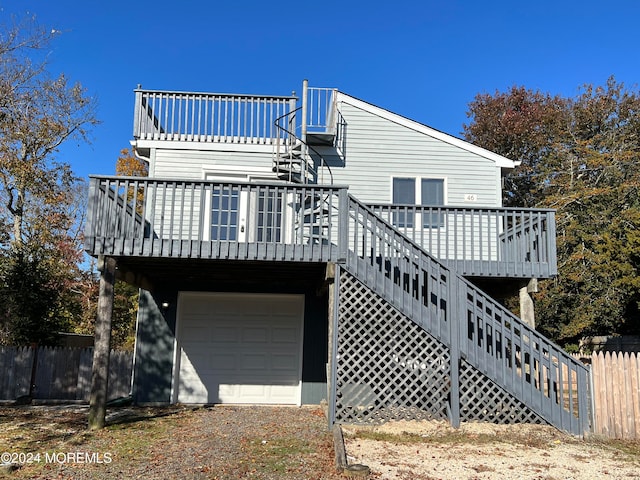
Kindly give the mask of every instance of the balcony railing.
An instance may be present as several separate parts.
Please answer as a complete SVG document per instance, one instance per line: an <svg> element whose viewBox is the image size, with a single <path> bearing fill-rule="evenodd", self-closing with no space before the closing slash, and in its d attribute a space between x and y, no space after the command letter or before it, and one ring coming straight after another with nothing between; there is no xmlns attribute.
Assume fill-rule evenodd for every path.
<svg viewBox="0 0 640 480"><path fill-rule="evenodd" d="M297 98L292 96L271 96L178 92L154 91L139 89L135 91L134 138L141 140L159 140L249 144L273 144L280 132L274 127L274 120L296 109Z"/></svg>
<svg viewBox="0 0 640 480"><path fill-rule="evenodd" d="M340 239L340 233L346 233L346 228L340 228L340 217L347 193L347 188L265 183L258 184L136 178L132 177L91 177L88 210L85 232L85 249L93 255L202 258L241 260L306 261L320 262L335 261L345 258L346 253L340 251L338 245L346 246L346 241Z"/></svg>
<svg viewBox="0 0 640 480"><path fill-rule="evenodd" d="M226 183L197 180L168 180L128 177L92 177L86 231L87 250L92 255L230 258L241 259L334 261L345 258L347 244L358 245L358 232L349 232L344 217L347 187L310 185ZM372 205L373 212L435 257L465 276L529 277L544 278L557 274L555 250L555 223L553 210L497 208L427 207L402 205ZM289 251L289 257L282 258L282 251Z"/></svg>
<svg viewBox="0 0 640 480"><path fill-rule="evenodd" d="M546 209L440 207L408 205L378 205L369 205L376 213L435 257L448 264L459 273L466 276L488 276L534 278L547 278L557 274L555 231L555 211Z"/></svg>

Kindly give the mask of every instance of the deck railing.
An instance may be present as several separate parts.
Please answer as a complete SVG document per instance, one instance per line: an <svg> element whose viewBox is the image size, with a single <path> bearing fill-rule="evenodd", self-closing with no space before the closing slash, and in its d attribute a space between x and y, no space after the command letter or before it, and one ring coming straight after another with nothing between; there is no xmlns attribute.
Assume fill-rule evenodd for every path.
<svg viewBox="0 0 640 480"><path fill-rule="evenodd" d="M311 131L316 131L323 132L335 128L336 120L335 97L336 89L330 88L308 87L307 106L308 115L307 122L307 128Z"/></svg>
<svg viewBox="0 0 640 480"><path fill-rule="evenodd" d="M274 125L275 119L295 109L297 98L292 96L270 96L155 91L135 89L134 138L142 140L161 140L251 144L273 144L279 132Z"/></svg>
<svg viewBox="0 0 640 480"><path fill-rule="evenodd" d="M555 211L547 209L531 209L483 207L475 208L448 206L426 206L376 204L370 206L378 215L435 257L448 264L458 272L466 276L490 276L532 278L547 278L557 274L555 231Z"/></svg>
<svg viewBox="0 0 640 480"><path fill-rule="evenodd" d="M172 255L165 250L167 245L217 241L249 243L264 243L265 239L290 244L304 240L295 236L304 235L327 244L337 244L337 220L342 206L335 201L341 195L346 195L346 188L304 185L220 183L195 180L164 180L130 177L92 177L87 238L102 239L114 245L134 242L140 249L136 254L154 256L162 244L161 256ZM545 278L556 274L554 211L548 210L493 208L430 207L387 205L372 205L371 209L383 220L455 271L466 276L534 277ZM115 255L131 255L133 251L110 251ZM308 197L303 209L301 205L303 195ZM94 251L92 246L88 251L97 254L106 252ZM156 245L154 250L147 250L152 243Z"/></svg>
<svg viewBox="0 0 640 480"><path fill-rule="evenodd" d="M92 255L209 258L244 260L334 261L347 255L337 245L347 246L345 240L340 241L340 217L347 194L346 187L272 184L228 183L194 180L170 180L129 177L91 177L85 239L85 248Z"/></svg>

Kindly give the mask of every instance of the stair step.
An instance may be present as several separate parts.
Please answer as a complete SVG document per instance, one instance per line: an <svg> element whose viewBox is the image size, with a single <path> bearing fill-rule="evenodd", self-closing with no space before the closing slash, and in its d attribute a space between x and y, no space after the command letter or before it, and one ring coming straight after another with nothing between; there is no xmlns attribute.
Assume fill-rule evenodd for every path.
<svg viewBox="0 0 640 480"><path fill-rule="evenodd" d="M291 160L287 159L288 160L282 159L281 159L279 160L274 161L275 164L284 165L292 165L290 164L297 165L301 165L303 161L295 159Z"/></svg>

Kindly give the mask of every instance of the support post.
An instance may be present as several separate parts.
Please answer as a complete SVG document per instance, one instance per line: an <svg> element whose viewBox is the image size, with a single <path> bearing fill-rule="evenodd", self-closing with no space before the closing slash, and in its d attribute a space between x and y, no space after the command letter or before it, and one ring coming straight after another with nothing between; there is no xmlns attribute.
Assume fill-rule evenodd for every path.
<svg viewBox="0 0 640 480"><path fill-rule="evenodd" d="M329 428L333 428L336 418L337 373L338 326L339 322L339 304L340 272L340 265L333 263L328 263L326 278L329 283L328 314L329 318L328 339L329 344L328 353L327 378L328 398L328 420Z"/></svg>
<svg viewBox="0 0 640 480"><path fill-rule="evenodd" d="M340 188L338 195L339 214L338 221L338 256L337 263L346 263L349 251L349 198L347 188Z"/></svg>
<svg viewBox="0 0 640 480"><path fill-rule="evenodd" d="M526 286L522 287L519 291L520 313L520 318L529 326L533 329L535 329L535 312L533 300L530 295L530 293L534 293L538 291L537 282L537 278L532 278Z"/></svg>
<svg viewBox="0 0 640 480"><path fill-rule="evenodd" d="M460 369L461 365L460 344L462 324L462 317L459 315L464 311L463 300L460 295L463 290L453 274L449 271L448 280L448 316L449 321L450 359L450 422L452 427L458 429L461 423L460 412Z"/></svg>
<svg viewBox="0 0 640 480"><path fill-rule="evenodd" d="M307 120L308 112L308 80L304 78L303 83L303 87L301 103L301 139L304 145L306 144L306 140L308 124L308 118Z"/></svg>
<svg viewBox="0 0 640 480"><path fill-rule="evenodd" d="M308 121L307 117L308 113L308 81L306 78L303 82L303 88L301 104L301 133L300 138L302 143L301 146L301 152L304 169L304 184L308 183L309 171L309 161L310 161L308 153L307 136ZM315 182L317 183L317 178Z"/></svg>
<svg viewBox="0 0 640 480"><path fill-rule="evenodd" d="M114 297L114 293L116 262L115 258L100 256L98 262L98 267L101 273L99 291L98 308L95 327L93 362L88 425L89 429L99 429L105 427L106 408L108 389L109 357L110 353L111 327Z"/></svg>

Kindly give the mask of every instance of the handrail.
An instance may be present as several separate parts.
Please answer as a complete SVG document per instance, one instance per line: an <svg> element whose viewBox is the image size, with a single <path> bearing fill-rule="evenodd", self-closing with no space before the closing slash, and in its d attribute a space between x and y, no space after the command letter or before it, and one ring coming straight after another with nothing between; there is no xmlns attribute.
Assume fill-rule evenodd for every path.
<svg viewBox="0 0 640 480"><path fill-rule="evenodd" d="M500 304L486 295L459 274L433 258L416 243L355 198L349 195L350 254L346 266L347 270L436 338L452 349L452 369L464 360L494 381L552 424L582 436L588 429L589 416L586 402L587 390L587 368L560 348L524 323ZM455 358L455 350L459 350L459 357Z"/></svg>
<svg viewBox="0 0 640 480"><path fill-rule="evenodd" d="M329 173L330 177L330 184L332 185L334 180L333 178L333 174L330 167L326 162L324 156L306 142L296 135L293 129L287 129L280 124L280 121L284 118L290 115L294 115L303 107L298 107L298 108L279 117L274 122L277 128L281 130L286 134L286 138L290 139L288 143L288 149L291 149L296 140L301 142L306 148L310 150L318 156L320 160L320 165L325 167ZM280 139L281 135L277 135L275 155L277 161L277 156L280 155ZM306 166L306 170L318 176L318 172L314 169L310 169L308 159L304 158L304 162ZM302 177L306 179L306 175Z"/></svg>

